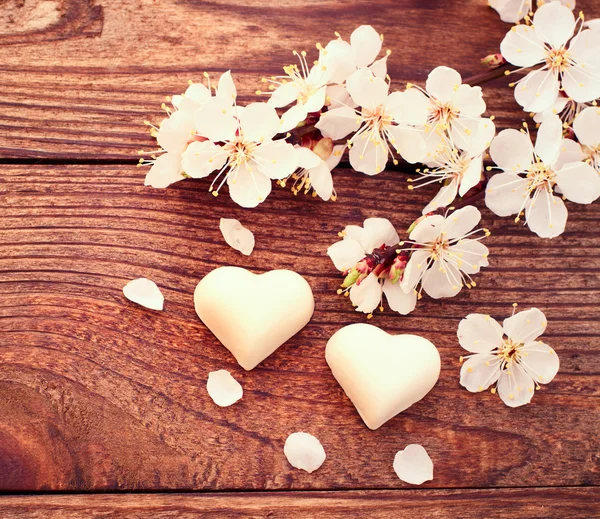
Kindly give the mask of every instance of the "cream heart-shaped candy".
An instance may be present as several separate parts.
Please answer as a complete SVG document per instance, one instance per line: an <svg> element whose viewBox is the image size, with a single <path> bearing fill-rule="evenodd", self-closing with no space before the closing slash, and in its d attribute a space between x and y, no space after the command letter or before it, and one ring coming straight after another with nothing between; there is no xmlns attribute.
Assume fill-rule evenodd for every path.
<svg viewBox="0 0 600 519"><path fill-rule="evenodd" d="M375 430L399 413L423 398L433 387L439 378L441 363L438 349L425 338L414 335L391 335L375 326L367 324L353 324L340 329L329 340L326 347L326 359L334 376L354 405L368 428Z"/></svg>
<svg viewBox="0 0 600 519"><path fill-rule="evenodd" d="M251 370L299 331L309 322L314 310L314 298L310 286L302 276L289 270L274 270L258 275L242 268L227 266L214 269L198 283L194 295L195 308L198 316L224 346L233 354L240 366L247 370Z"/></svg>

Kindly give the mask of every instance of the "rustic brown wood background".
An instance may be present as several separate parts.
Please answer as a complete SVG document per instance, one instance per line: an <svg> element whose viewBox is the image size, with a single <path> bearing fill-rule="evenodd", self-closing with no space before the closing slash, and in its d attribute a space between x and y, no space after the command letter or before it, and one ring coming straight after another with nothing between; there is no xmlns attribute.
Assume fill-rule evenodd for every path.
<svg viewBox="0 0 600 519"><path fill-rule="evenodd" d="M373 179L340 167L334 174L340 201L333 203L299 197L279 188L257 210L242 210L223 195L216 200L207 193L208 181L185 181L165 191L143 187L144 170L135 167L137 149L153 147L142 120L160 120L163 96L184 90L188 79L232 68L242 97L248 99L265 73L271 75L291 59L291 49L312 51L315 41L326 43L336 29L347 37L356 26L369 22L385 35L385 46L391 48L390 73L397 87L407 80L423 83L429 70L440 64L456 67L465 77L482 72L478 58L496 51L508 26L481 0L380 0L368 2L341 0L215 0L0 0L0 482L0 518L332 517L539 518L591 518L600 515L600 386L600 259L599 206L571 205L567 232L553 241L540 240L522 227L482 209L486 225L492 229L490 265L477 279L479 287L448 301L423 299L412 316L376 315L375 323L391 333L421 333L438 345L444 362L438 386L424 399L374 433L366 428L333 378L324 360L324 343L341 326L363 320L336 291L339 279L324 251L342 227L370 216L388 217L400 230L413 221L436 188L409 193L403 171L388 171ZM259 272L274 268L292 268L307 277L316 295L316 311L311 324L252 372L244 372L197 319L191 300L196 283L212 269L230 263ZM458 385L460 348L455 337L459 320L470 312L486 312L503 319L515 301L522 307L538 306L550 319L545 339L558 352L562 367L554 382L535 394L532 405L511 410L491 393L472 395ZM417 490L401 482L391 468L395 452L409 443L423 443L435 462L435 479ZM315 434L329 455L323 467L312 475L290 468L281 449L288 434L300 429ZM204 390L208 371L226 368L244 385L245 397L231 408L216 408ZM140 275L156 280L166 297L165 312L150 312L125 300L120 290L127 281ZM503 79L484 87L489 108L500 128L519 124L523 117ZM226 246L217 228L221 216L238 218L256 233L256 251L248 259ZM589 17L600 16L600 6L593 0L578 1ZM108 491L137 491L136 495L104 494Z"/></svg>

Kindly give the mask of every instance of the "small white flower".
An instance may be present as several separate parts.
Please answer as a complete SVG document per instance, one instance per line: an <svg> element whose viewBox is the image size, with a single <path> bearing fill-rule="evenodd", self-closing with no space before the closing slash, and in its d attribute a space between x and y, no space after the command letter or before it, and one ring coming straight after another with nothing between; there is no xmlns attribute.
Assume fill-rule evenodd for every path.
<svg viewBox="0 0 600 519"><path fill-rule="evenodd" d="M211 98L195 115L196 133L208 140L191 143L183 154L183 168L188 175L195 178L203 178L218 170L216 177L209 189L216 197L223 184L227 182L231 198L242 207L255 207L265 199L271 191L272 186L271 179L280 180L292 174L298 166L295 148L283 140L272 140L279 131L280 121L274 108L264 103L253 103L245 107L229 106L218 98Z"/></svg>
<svg viewBox="0 0 600 519"><path fill-rule="evenodd" d="M483 155L490 144L495 134L495 125L490 119L480 119L476 132L476 136L471 142L467 150L461 151L455 148L450 141L445 139L434 160L430 162L430 168L423 170L416 170L421 174L421 178L408 180L414 183L408 186L412 189L439 182L445 184L422 212L426 214L440 207L447 207L453 202L457 195L463 197L467 192L478 184L481 180L483 169Z"/></svg>
<svg viewBox="0 0 600 519"><path fill-rule="evenodd" d="M240 251L244 255L248 256L252 253L255 243L254 233L245 227L236 219L231 219L221 218L219 228L227 244L236 250Z"/></svg>
<svg viewBox="0 0 600 519"><path fill-rule="evenodd" d="M305 120L309 113L319 112L325 103L326 95L326 87L331 75L331 69L317 60L313 67L309 67L306 58L306 51L298 53L294 50L294 55L298 57L300 62L300 67L294 64L284 67L285 76L275 76L270 79L263 78L263 82L270 82L269 89L275 87L267 104L276 108L284 107L296 103L282 115L280 133L291 130L296 127L298 123Z"/></svg>
<svg viewBox="0 0 600 519"><path fill-rule="evenodd" d="M580 28L575 36L573 35L581 16L576 22L573 13L558 1L543 4L535 13L532 26L524 25L516 25L507 34L501 44L501 53L508 62L525 69L541 65L541 67L528 73L524 78L515 83L515 99L527 111L537 113L550 108L558 97L559 89L563 89L570 98L579 103L591 101L600 96L600 32Z"/></svg>
<svg viewBox="0 0 600 519"><path fill-rule="evenodd" d="M314 194L326 201L336 198L331 171L338 165L342 157L345 145L334 145L332 151L329 156L324 160L313 151L305 147L297 147L296 150L298 160L299 168L290 178L294 180L292 191L296 194L303 190L307 193L312 189ZM286 181L281 181L284 186Z"/></svg>
<svg viewBox="0 0 600 519"><path fill-rule="evenodd" d="M405 243L410 245L411 254L400 284L404 292L417 292L417 287L420 283L419 297L422 289L432 298L452 297L458 294L464 285L470 288L477 285L470 276L479 272L481 267L488 266L488 249L479 241L490 234L487 229L474 229L482 218L479 210L472 206L466 206L444 217L439 214L425 217L416 224Z"/></svg>
<svg viewBox="0 0 600 519"><path fill-rule="evenodd" d="M425 138L427 146L426 164L434 160L440 146L448 137L455 147L462 150L468 149L476 135L482 115L486 109L481 87L477 86L473 87L467 84L462 84L462 77L456 70L443 66L439 66L429 73L426 85L425 92L429 99L429 108L427 122L425 128Z"/></svg>
<svg viewBox="0 0 600 519"><path fill-rule="evenodd" d="M190 143L195 140L195 131L194 118L196 111L211 99L211 87L209 75L205 73L204 75L208 83L208 87L201 83L191 83L184 94L173 96L172 101L174 110L172 111L164 105L163 106L169 116L163 120L158 128L152 126L152 135L156 137L160 149L157 153L161 154L148 161L141 160L139 165L153 165L145 177L145 185L157 188L165 188L173 183L184 179L182 163L182 155ZM236 98L236 90L229 70L220 76L215 95L227 105L233 105Z"/></svg>
<svg viewBox="0 0 600 519"><path fill-rule="evenodd" d="M581 111L575 119L573 125L573 130L579 142L576 142L570 139L564 139L560 151L560 155L557 164L560 166L570 162L575 162L584 161L590 164L600 175L600 108L596 106L592 106Z"/></svg>
<svg viewBox="0 0 600 519"><path fill-rule="evenodd" d="M368 68L361 68L349 77L346 84L348 91L355 103L361 107L360 112L348 106L331 109L323 114L316 126L324 136L336 140L342 139L354 131L357 132L347 141L350 147L349 160L355 170L371 175L379 174L384 169L390 154L393 158L393 148L408 162L414 163L423 159L425 152L425 144L421 130L415 128L424 124L427 117L428 107L428 100L420 91L411 88L403 92L394 92L389 95L389 84L377 77Z"/></svg>
<svg viewBox="0 0 600 519"><path fill-rule="evenodd" d="M497 392L504 403L510 407L518 407L530 402L537 384L547 384L555 377L559 368L559 360L554 350L543 342L535 340L545 331L547 323L545 315L537 308L517 313L503 321L503 326L488 315L478 314L470 314L460 322L457 334L461 346L473 354L467 356L460 373L460 384L471 392L480 392L496 384L492 391Z"/></svg>
<svg viewBox="0 0 600 519"><path fill-rule="evenodd" d="M363 25L354 30L351 35L349 43L342 39L340 35L336 33L337 39L330 41L324 49L317 43L317 48L321 49L320 61L330 72L330 82L334 84L341 84L359 68L370 67L374 75L378 77L385 77L387 70L386 62L388 53L385 57L375 61L381 50L383 37L370 25Z"/></svg>
<svg viewBox="0 0 600 519"><path fill-rule="evenodd" d="M510 23L517 23L531 13L533 7L532 4L532 0L489 0L489 5L499 13L502 21ZM575 0L561 0L561 3L570 9L573 10L576 4ZM538 8L547 2L543 0L538 0L537 2Z"/></svg>
<svg viewBox="0 0 600 519"><path fill-rule="evenodd" d="M335 243L328 248L327 253L332 260L336 268L346 275L352 271L356 275L349 287L344 287L357 311L365 313L370 315L381 303L384 293L391 309L405 315L414 310L416 303L416 294L412 290L406 293L401 290L399 280L382 271L383 278L375 271L369 257L375 250L384 246L393 246L398 244L400 238L389 220L382 218L368 218L363 222L363 227L352 225L346 227L342 233L343 240Z"/></svg>
<svg viewBox="0 0 600 519"><path fill-rule="evenodd" d="M563 127L559 117L555 115L544 120L539 129L535 149L527 132L508 129L501 132L493 141L490 148L490 154L494 162L505 172L493 175L488 184L485 201L488 208L499 216L517 215L514 221L518 222L523 211L525 212L525 221L529 228L539 236L545 238L552 238L561 234L565 228L568 213L562 198L553 195L556 185L566 199L576 203L588 204L600 197L600 184L597 173L589 164L580 161L567 163L561 166L559 162Z"/></svg>

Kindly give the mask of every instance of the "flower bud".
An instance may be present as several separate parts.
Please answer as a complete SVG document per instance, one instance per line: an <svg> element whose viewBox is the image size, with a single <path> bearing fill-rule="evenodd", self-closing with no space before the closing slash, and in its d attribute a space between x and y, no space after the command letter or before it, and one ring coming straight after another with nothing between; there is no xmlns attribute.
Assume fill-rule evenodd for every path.
<svg viewBox="0 0 600 519"><path fill-rule="evenodd" d="M333 140L330 138L323 138L314 144L312 149L315 154L319 156L322 160L326 160L330 156L333 151Z"/></svg>
<svg viewBox="0 0 600 519"><path fill-rule="evenodd" d="M504 57L499 53L495 54L491 54L480 60L482 65L483 65L490 69L494 69L499 67L507 63Z"/></svg>

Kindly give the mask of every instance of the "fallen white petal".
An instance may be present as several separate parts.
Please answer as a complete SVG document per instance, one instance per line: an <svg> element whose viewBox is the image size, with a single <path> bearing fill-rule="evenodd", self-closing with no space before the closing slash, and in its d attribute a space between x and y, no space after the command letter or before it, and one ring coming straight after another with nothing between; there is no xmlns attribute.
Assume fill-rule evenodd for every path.
<svg viewBox="0 0 600 519"><path fill-rule="evenodd" d="M297 432L291 434L287 439L284 446L284 453L289 462L293 467L304 470L309 473L311 473L316 470L322 465L326 458L326 454L319 440L310 434L303 432Z"/></svg>
<svg viewBox="0 0 600 519"><path fill-rule="evenodd" d="M221 407L226 407L230 406L242 398L243 394L242 386L236 381L228 371L224 370L214 371L209 373L207 384L207 390L209 395L216 404Z"/></svg>
<svg viewBox="0 0 600 519"><path fill-rule="evenodd" d="M153 310L163 310L164 298L157 285L151 280L144 278L138 278L127 283L123 288L123 292L126 298L131 301Z"/></svg>
<svg viewBox="0 0 600 519"><path fill-rule="evenodd" d="M227 244L233 248L248 256L252 253L255 243L255 239L253 233L242 225L237 219L231 219L221 218L219 228Z"/></svg>
<svg viewBox="0 0 600 519"><path fill-rule="evenodd" d="M393 465L394 470L401 480L410 484L419 485L425 482L433 479L433 463L426 451L421 445L416 444L412 444L407 446L404 450L397 452Z"/></svg>

